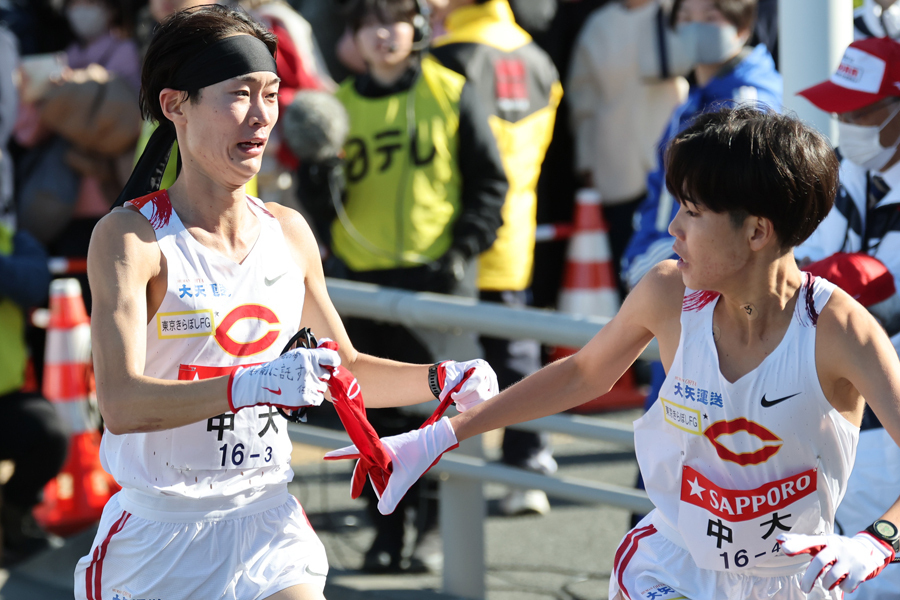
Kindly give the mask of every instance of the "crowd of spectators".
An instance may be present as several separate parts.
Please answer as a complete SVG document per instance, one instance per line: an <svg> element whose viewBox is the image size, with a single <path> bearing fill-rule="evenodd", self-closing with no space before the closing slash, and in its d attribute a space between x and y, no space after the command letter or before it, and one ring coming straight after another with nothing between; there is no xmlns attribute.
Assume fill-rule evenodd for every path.
<svg viewBox="0 0 900 600"><path fill-rule="evenodd" d="M317 195L308 184L324 166L300 156L284 126L275 129L262 168L247 193L301 209L314 225L330 275L419 291L466 294L509 305L552 306L560 285L565 241L534 245L534 223L570 220L575 189L589 186L601 192L620 292L624 295L655 263L673 256L667 228L679 205L666 190L662 159L666 144L698 114L721 103L762 102L780 111L782 87L777 67L777 2L770 0L360 0L232 0L278 36L279 106L284 117L305 91L333 95L343 106L349 132L343 151L330 159L324 193ZM192 0L1 0L0 13L0 317L17 326L0 328L1 363L0 408L22 423L31 418L49 439L59 440L58 423L42 408L15 412L11 398L20 399L27 343L35 363L39 363L43 344L26 323L27 310L46 302L45 256L85 257L93 226L115 200L155 124L143 121L138 107L141 57L156 24L174 12L207 2ZM414 363L444 359L434 343L398 326L351 319L346 326L360 350ZM542 353L536 343L481 338L481 349L506 387L540 367ZM861 0L855 3L855 39L900 37L900 4L892 0ZM384 526L366 559L370 570L409 570L416 566L397 531L414 518L398 510L399 523ZM547 474L556 469L548 444L538 435L509 431L503 446L503 459L512 465ZM42 473L25 492L17 492L22 475L6 484L4 508L20 516L36 503L50 467L30 464L22 473ZM876 252L881 243L856 248L858 235L843 234L843 244L824 230L805 246L812 261L840 252ZM371 418L383 435L408 430L413 422L399 410ZM519 494L507 512L550 510L545 498ZM836 210L854 205L877 222L884 218L848 187ZM161 187L178 177L178 150L172 153ZM433 525L433 506L417 517L422 531ZM885 166L869 164L855 175L862 181ZM880 126L885 130L898 118L895 109ZM843 170L852 171L853 156L845 155ZM663 374L657 364L652 380L660 384ZM0 522L10 532L9 520L0 509ZM822 226L842 229L835 217Z"/></svg>

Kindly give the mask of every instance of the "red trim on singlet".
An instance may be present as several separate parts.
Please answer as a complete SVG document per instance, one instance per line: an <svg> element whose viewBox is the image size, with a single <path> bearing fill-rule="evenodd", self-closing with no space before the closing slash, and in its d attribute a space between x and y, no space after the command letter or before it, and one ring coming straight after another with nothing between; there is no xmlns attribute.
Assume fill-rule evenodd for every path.
<svg viewBox="0 0 900 600"><path fill-rule="evenodd" d="M147 217L154 230L158 230L167 225L170 221L173 210L170 199L166 190L159 190L159 191L131 200L125 203L132 205L140 211L148 203L152 204L151 216Z"/></svg>
<svg viewBox="0 0 900 600"><path fill-rule="evenodd" d="M256 206L266 215L274 219L277 218L267 209L262 201L258 201L247 195L248 202L249 201Z"/></svg>
<svg viewBox="0 0 900 600"><path fill-rule="evenodd" d="M94 555L91 563L86 571L86 595L88 600L102 600L102 590L101 585L103 561L106 555L107 549L112 537L123 529L125 524L132 514L123 511L122 515L112 526L103 542L94 548Z"/></svg>
<svg viewBox="0 0 900 600"><path fill-rule="evenodd" d="M650 525L645 527L634 529L626 535L625 539L619 547L616 552L614 560L614 571L616 575L619 588L628 600L632 599L624 584L623 575L625 569L638 548L639 541L645 537L657 533L655 526Z"/></svg>
<svg viewBox="0 0 900 600"><path fill-rule="evenodd" d="M699 311L721 295L717 292L701 290L699 291L695 291L683 297L683 311Z"/></svg>
<svg viewBox="0 0 900 600"><path fill-rule="evenodd" d="M816 327L819 314L815 307L814 290L814 285L815 277L811 274L807 272L804 272L805 279L804 284L805 288L805 307L809 318L813 327Z"/></svg>

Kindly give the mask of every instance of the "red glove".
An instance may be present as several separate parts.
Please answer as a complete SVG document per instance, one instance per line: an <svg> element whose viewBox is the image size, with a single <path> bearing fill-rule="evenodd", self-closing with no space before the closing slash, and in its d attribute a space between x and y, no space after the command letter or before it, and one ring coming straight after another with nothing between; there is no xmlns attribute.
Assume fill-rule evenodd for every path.
<svg viewBox="0 0 900 600"><path fill-rule="evenodd" d="M361 494L367 475L372 481L373 486L379 494L385 489L391 470L391 461L374 429L367 420L364 402L357 379L346 368L336 367L332 371L328 384L334 406L343 425L357 450L357 454L345 458L358 458L352 479L351 496L355 499ZM317 347L338 350L337 342L324 339Z"/></svg>
<svg viewBox="0 0 900 600"><path fill-rule="evenodd" d="M367 419L363 399L356 379L344 368L337 367L333 370L329 385L334 405L345 428L353 441L353 445L326 454L325 460L357 459L352 478L351 489L351 497L355 499L360 495L367 476L380 500L387 489L394 467L390 455ZM432 415L422 425L419 430L451 431L451 436L445 436L449 441L452 436L452 428L447 425L438 429L432 426L439 421L448 408L454 401L452 395L465 385L468 377L460 379L446 394L442 393L443 399ZM391 503L390 513L416 479L437 463L444 452L457 446L454 436L451 447L444 449L433 458L430 465L412 479ZM337 343L329 341L318 345L322 347L337 349ZM380 501L379 511L382 505Z"/></svg>

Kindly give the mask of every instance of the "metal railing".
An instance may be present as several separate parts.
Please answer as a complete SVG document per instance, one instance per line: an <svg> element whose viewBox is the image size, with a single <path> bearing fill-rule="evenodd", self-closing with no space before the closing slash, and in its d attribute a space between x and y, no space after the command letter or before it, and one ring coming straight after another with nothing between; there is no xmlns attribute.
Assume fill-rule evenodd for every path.
<svg viewBox="0 0 900 600"><path fill-rule="evenodd" d="M496 303L484 302L469 298L400 290L330 278L326 280L330 298L342 316L348 316L388 321L409 327L457 331L475 331L484 335L506 339L535 339L544 344L582 348L610 320L605 318L569 315L548 310L532 308L512 308ZM654 339L640 357L649 360L659 360L659 349Z"/></svg>
<svg viewBox="0 0 900 600"><path fill-rule="evenodd" d="M645 492L632 488L562 476L547 476L488 462L481 458L480 436L462 443L459 450L445 455L429 474L441 477L439 510L444 554L443 592L465 598L482 599L485 595L484 521L486 508L482 487L483 482L495 482L526 489L540 489L552 496L578 502L605 504L644 513L654 508ZM545 344L582 347L610 320L601 318L573 316L532 308L512 308L467 298L404 291L328 278L327 287L332 301L341 315L381 320L416 328L474 332L507 339L534 339ZM518 429L553 432L633 446L633 430L631 425L605 419L555 415L515 425ZM312 426L291 426L289 430L292 441L332 449L347 446L351 442L345 433ZM658 347L654 341L641 356L647 359L659 359ZM430 415L434 402L408 408Z"/></svg>

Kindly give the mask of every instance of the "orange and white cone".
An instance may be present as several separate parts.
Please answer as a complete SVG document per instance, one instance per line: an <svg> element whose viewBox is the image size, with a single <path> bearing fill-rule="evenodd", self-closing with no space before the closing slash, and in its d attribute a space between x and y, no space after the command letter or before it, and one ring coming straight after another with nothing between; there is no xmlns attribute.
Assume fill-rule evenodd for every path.
<svg viewBox="0 0 900 600"><path fill-rule="evenodd" d="M558 309L565 313L612 318L621 306L611 261L611 252L608 237L608 229L600 209L600 192L591 188L582 188L576 194L575 202L574 231L569 243L563 283L558 300Z"/></svg>
<svg viewBox="0 0 900 600"><path fill-rule="evenodd" d="M86 528L99 519L106 501L119 489L110 475L101 468L99 457L100 433L90 417L89 400L92 394L91 342L89 322L82 297L80 283L75 279L58 279L51 282L50 291L50 318L47 330L43 390L44 396L53 403L71 433L67 460L59 474L45 486L43 502L34 509L35 520L46 530L59 535L71 535Z"/></svg>
<svg viewBox="0 0 900 600"><path fill-rule="evenodd" d="M612 263L612 258L608 235L608 227L602 215L600 192L592 188L582 188L575 195L574 233L570 239L563 282L558 301L558 310L563 313L612 318L620 309L620 298ZM614 386L610 392L577 408L573 412L595 412L643 406L644 395L635 388L633 374L629 369ZM551 356L555 360L575 353L577 349L557 347Z"/></svg>

